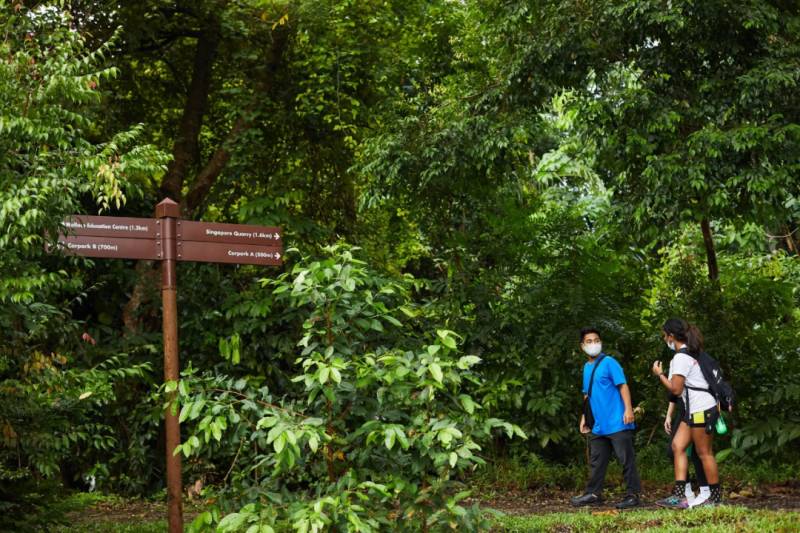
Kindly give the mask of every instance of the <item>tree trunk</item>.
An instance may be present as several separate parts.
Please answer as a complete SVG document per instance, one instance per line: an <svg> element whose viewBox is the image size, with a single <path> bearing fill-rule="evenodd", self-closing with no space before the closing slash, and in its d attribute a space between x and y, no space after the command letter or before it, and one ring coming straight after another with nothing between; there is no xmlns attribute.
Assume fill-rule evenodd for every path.
<svg viewBox="0 0 800 533"><path fill-rule="evenodd" d="M218 51L220 39L219 21L211 18L199 35L195 50L192 76L183 111L172 150L173 159L169 164L160 186L161 195L172 199L180 203L185 178L196 164L199 152L199 137L210 94L214 60ZM139 315L139 309L151 296L150 292L158 287L158 265L150 261L138 261L136 268L136 280L129 299L123 309L123 321L127 334L141 331L142 321Z"/></svg>
<svg viewBox="0 0 800 533"><path fill-rule="evenodd" d="M272 43L266 58L266 67L256 84L254 90L256 96L252 104L245 109L233 125L227 136L220 144L206 164L197 174L190 185L182 210L190 216L198 210L206 199L208 194L230 159L230 147L236 140L238 136L252 126L252 111L259 99L265 97L272 97L277 87L276 80L277 72L282 66L285 49L288 43L288 31L285 27L272 31ZM196 146L197 137L194 140Z"/></svg>
<svg viewBox="0 0 800 533"><path fill-rule="evenodd" d="M141 330L142 325L142 321L139 315L139 309L144 302L150 300L157 288L160 280L159 273L153 261L140 260L136 264L135 272L136 274L136 280L130 296L127 302L123 307L122 318L125 334L135 333Z"/></svg>
<svg viewBox="0 0 800 533"><path fill-rule="evenodd" d="M199 151L199 136L207 106L211 84L214 60L219 46L220 37L219 22L212 19L198 37L195 53L192 77L179 127L172 151L173 158L161 182L161 193L180 203L184 179L197 159Z"/></svg>
<svg viewBox="0 0 800 533"><path fill-rule="evenodd" d="M709 222L705 217L701 222L701 226L706 252L708 271L708 276L710 280L715 282L718 281L719 273L715 248Z"/></svg>
<svg viewBox="0 0 800 533"><path fill-rule="evenodd" d="M160 189L162 194L180 202L183 190L188 181L187 177L199 165L199 137L210 94L213 65L220 43L219 20L210 20L198 38L192 77L178 131L173 147L173 158L162 181ZM188 184L188 192L182 204L182 212L189 218L206 201L208 194L230 159L230 147L241 133L252 126L251 113L259 98L272 95L277 88L276 74L283 64L283 58L289 35L288 29L282 27L272 32L273 40L266 58L266 68L255 84L254 91L256 95L253 105L236 120L227 136L219 145L211 157ZM137 279L130 298L124 308L124 321L127 331L134 332L140 330L141 322L137 316L138 309L147 299L148 287L157 281L157 271L141 262L137 266Z"/></svg>

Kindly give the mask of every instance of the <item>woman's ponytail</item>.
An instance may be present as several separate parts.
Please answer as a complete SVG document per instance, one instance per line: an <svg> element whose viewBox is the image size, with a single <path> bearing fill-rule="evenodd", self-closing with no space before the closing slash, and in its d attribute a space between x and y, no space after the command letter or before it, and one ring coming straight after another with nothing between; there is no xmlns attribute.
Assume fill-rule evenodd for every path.
<svg viewBox="0 0 800 533"><path fill-rule="evenodd" d="M686 331L686 336L687 338L686 343L689 353L695 357L701 354L704 349L704 339L702 334L698 328L693 324L689 324Z"/></svg>

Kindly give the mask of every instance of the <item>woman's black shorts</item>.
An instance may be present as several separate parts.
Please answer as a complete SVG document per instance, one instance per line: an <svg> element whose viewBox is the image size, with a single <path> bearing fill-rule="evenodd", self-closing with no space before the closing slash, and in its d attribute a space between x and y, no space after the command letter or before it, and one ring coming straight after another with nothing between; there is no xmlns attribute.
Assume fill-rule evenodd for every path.
<svg viewBox="0 0 800 533"><path fill-rule="evenodd" d="M719 412L716 406L705 411L697 412L691 414L684 417L684 421L692 428L699 427L706 427L706 433L713 433L716 422L719 416Z"/></svg>

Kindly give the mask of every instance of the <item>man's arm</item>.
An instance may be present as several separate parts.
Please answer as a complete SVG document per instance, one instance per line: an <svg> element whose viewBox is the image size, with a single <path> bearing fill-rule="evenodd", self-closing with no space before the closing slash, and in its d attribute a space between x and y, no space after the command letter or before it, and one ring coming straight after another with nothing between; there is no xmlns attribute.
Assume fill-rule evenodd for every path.
<svg viewBox="0 0 800 533"><path fill-rule="evenodd" d="M588 428L588 426L586 426L585 419L585 414L582 414L580 420L579 425L579 429L580 433L585 434L591 432L591 428ZM588 396L585 393L583 396L585 402Z"/></svg>
<svg viewBox="0 0 800 533"><path fill-rule="evenodd" d="M585 434L590 433L592 429L588 427L585 422L585 415L582 415L580 420L579 429L580 433Z"/></svg>
<svg viewBox="0 0 800 533"><path fill-rule="evenodd" d="M634 422L634 415L632 407L631 397L629 388L626 382L618 386L619 391L621 395L624 405L625 411L624 409L623 422L624 424L628 424Z"/></svg>

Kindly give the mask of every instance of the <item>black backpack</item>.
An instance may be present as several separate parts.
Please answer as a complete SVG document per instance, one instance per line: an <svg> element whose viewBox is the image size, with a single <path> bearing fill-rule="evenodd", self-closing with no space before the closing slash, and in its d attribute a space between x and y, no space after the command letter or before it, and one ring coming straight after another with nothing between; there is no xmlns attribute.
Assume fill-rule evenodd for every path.
<svg viewBox="0 0 800 533"><path fill-rule="evenodd" d="M692 390L708 392L713 395L720 405L721 410L726 411L732 410L735 403L735 393L730 383L724 379L723 373L718 361L711 356L707 352L703 352L695 358L698 362L704 377L709 385L708 389L686 386L688 388Z"/></svg>

